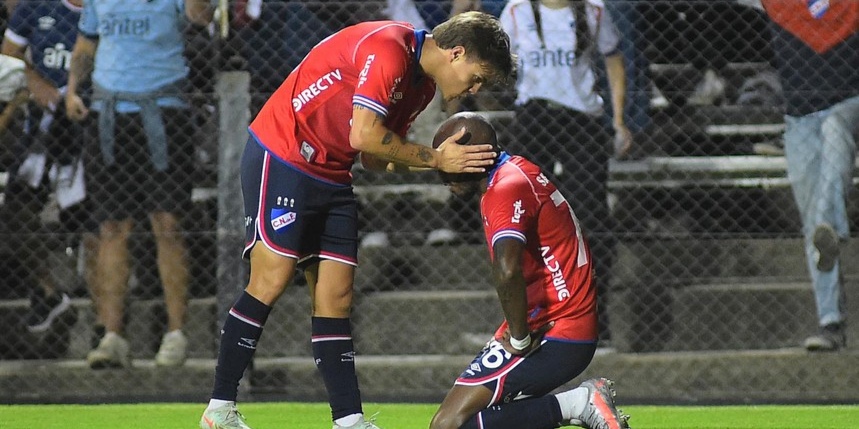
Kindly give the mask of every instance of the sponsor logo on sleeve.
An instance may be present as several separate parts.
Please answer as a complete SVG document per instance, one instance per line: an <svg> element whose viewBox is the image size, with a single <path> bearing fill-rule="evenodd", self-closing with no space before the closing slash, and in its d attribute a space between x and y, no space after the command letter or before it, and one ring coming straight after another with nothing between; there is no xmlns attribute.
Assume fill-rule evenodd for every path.
<svg viewBox="0 0 859 429"><path fill-rule="evenodd" d="M513 215L511 219L511 223L520 223L520 217L526 212L522 207L522 200L516 200L513 204Z"/></svg>
<svg viewBox="0 0 859 429"><path fill-rule="evenodd" d="M375 54L370 54L372 55L368 55L363 68L359 75L359 81L357 86L360 87L365 83L367 79L367 75L369 74L369 70L375 58Z"/></svg>

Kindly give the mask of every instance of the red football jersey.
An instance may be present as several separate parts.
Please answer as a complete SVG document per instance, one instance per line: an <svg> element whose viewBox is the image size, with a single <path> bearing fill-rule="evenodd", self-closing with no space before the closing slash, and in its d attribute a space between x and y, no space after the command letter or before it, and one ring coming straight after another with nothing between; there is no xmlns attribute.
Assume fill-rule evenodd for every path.
<svg viewBox="0 0 859 429"><path fill-rule="evenodd" d="M385 117L385 126L401 136L405 135L416 116L428 105L435 93L435 82L421 72L418 59L427 33L403 22L380 21L361 23L344 29L318 43L267 101L248 129L256 140L278 158L315 177L332 182L346 184L351 182L351 168L358 153L349 142L353 104L361 105Z"/></svg>
<svg viewBox="0 0 859 429"><path fill-rule="evenodd" d="M486 239L490 246L490 254L494 261L494 243L501 238L512 238L525 242L522 266L527 288L530 330L534 330L551 321L555 322L554 327L546 334L547 338L577 341L594 341L598 334L595 288L592 284L592 264L590 251L573 210L557 188L540 171L539 167L522 157L502 154L501 163L491 174L488 188L480 201ZM505 321L495 334L499 338L508 327Z"/></svg>
<svg viewBox="0 0 859 429"><path fill-rule="evenodd" d="M819 54L825 53L859 31L859 1L853 0L763 0L762 4L770 18L783 28L801 40Z"/></svg>

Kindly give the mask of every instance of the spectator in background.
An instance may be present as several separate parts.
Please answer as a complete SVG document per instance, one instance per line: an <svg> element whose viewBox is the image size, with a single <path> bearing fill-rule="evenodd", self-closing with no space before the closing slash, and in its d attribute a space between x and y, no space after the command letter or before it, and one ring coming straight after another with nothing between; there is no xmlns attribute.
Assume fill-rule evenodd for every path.
<svg viewBox="0 0 859 429"><path fill-rule="evenodd" d="M631 0L645 24L639 28L647 42L647 56L650 62L656 64L688 64L692 70L676 70L672 73L656 72L651 76L657 88L666 98L662 103L701 105L732 103L742 76L730 68L731 63L767 63L771 57L766 34L766 20L759 12L746 7L751 0L695 1L682 0L663 2L651 2ZM606 8L611 12L622 6L628 10L629 4L620 0L608 0ZM622 22L617 22L618 28L623 28Z"/></svg>
<svg viewBox="0 0 859 429"><path fill-rule="evenodd" d="M480 203L468 207L474 211L478 207L484 221L483 227L493 270L493 277L504 319L490 341L456 380L431 422L430 429L552 428L573 423L592 429L627 428L627 418L615 406L610 381L602 378L587 380L574 389L554 395L550 393L581 374L590 363L596 350L598 330L596 292L593 282L593 257L573 209L539 167L522 157L501 152L497 163L490 171L480 174L440 174L442 180L457 197L480 196ZM463 144L498 143L493 126L475 113L460 113L443 122L434 140L434 147L464 126L469 132L459 141Z"/></svg>
<svg viewBox="0 0 859 429"><path fill-rule="evenodd" d="M18 4L20 0L2 0L0 3L0 27L5 31L6 26L8 19L14 11Z"/></svg>
<svg viewBox="0 0 859 429"><path fill-rule="evenodd" d="M4 54L30 62L26 70L27 85L35 103L41 111L37 127L31 131L36 139L30 151L28 168L34 168L28 181L39 186L34 190L17 179L6 190L4 208L14 216L23 227L5 226L11 231L20 232L30 230L35 236L20 244L21 253L29 255L25 264L36 272L40 286L32 291L30 311L26 321L27 328L32 332L45 332L57 317L70 308L70 296L55 285L46 254L59 243L51 238L61 235L80 236L87 263L85 269L88 284L94 287L94 259L96 243L89 202L86 197L83 156L84 146L83 127L66 116L62 98L65 93L72 48L74 46L82 4L81 0L47 0L20 3L12 14L0 50ZM60 212L60 230L47 234L38 234L42 231L39 213L47 201L50 191L42 187L45 177L36 170L45 172L53 185ZM71 246L74 240L66 240L62 245ZM22 216L31 218L23 221Z"/></svg>
<svg viewBox="0 0 859 429"><path fill-rule="evenodd" d="M762 0L763 6L774 25L772 42L786 101L785 151L789 178L802 221L805 253L815 295L819 327L818 332L803 343L809 351L833 351L846 346L844 299L841 269L840 247L850 236L845 200L851 188L857 148L856 143L859 120L859 3L853 0L836 0L812 2L791 2L780 0Z"/></svg>
<svg viewBox="0 0 859 429"><path fill-rule="evenodd" d="M177 0L157 2L123 0L111 2L85 2L74 47L65 104L69 118L82 121L90 112L80 94L82 82L92 74L93 98L91 108L97 115L97 150L92 163L94 182L92 189L96 219L100 222L96 298L97 312L107 331L98 346L87 355L87 362L94 368L131 365L129 345L123 334L124 303L130 270L128 241L135 222L147 214L157 246L157 261L167 309L167 330L155 359L156 364L166 366L183 365L187 354L187 340L182 330L187 309L188 267L187 248L180 229L180 214L190 202L193 147L191 137L188 103L185 99L188 69L183 53L184 41L183 31L184 18L204 26L212 19L212 12L209 0Z"/></svg>
<svg viewBox="0 0 859 429"><path fill-rule="evenodd" d="M353 193L351 169L357 157L366 168L381 170L393 163L397 170L409 167L432 168L452 172L480 172L493 163L495 154L488 145L463 147L452 140L438 150L404 139L413 119L427 106L438 88L447 101L478 91L485 82L509 79L515 65L509 52L509 40L494 17L474 12L456 16L434 28L432 34L400 22L385 21L367 22L345 28L316 45L271 97L251 124L241 170L246 222L246 246L242 256L250 258L251 274L247 287L230 310L223 327L212 395L200 421L201 428L244 429L248 428L236 407L239 382L253 357L264 326L273 306L302 267L312 297L311 339L314 359L326 388L335 428L376 429L376 424L364 418L355 368L350 316L357 254L357 203Z"/></svg>
<svg viewBox="0 0 859 429"><path fill-rule="evenodd" d="M316 14L319 20L325 24L324 29L320 29L323 33L328 34L338 31L349 26L364 22L384 19L385 0L364 0L362 1L306 1L307 7Z"/></svg>
<svg viewBox="0 0 859 429"><path fill-rule="evenodd" d="M282 77L289 74L312 48L328 34L324 24L304 2L277 2L257 0L248 0L244 7L240 8L241 2L236 3L236 12L232 24L239 42L238 52L247 62L247 67L251 75L255 107L252 111L256 112L264 101L273 93L282 82Z"/></svg>
<svg viewBox="0 0 859 429"><path fill-rule="evenodd" d="M694 105L706 105L721 104L727 101L726 90L728 84L724 76L724 71L729 63L724 51L728 48L725 30L732 28L729 13L730 5L725 2L709 1L707 2L690 2L681 6L678 12L682 17L681 21L685 24L681 31L682 39L685 40L683 56L688 59L693 67L701 73L701 79L687 99L688 103Z"/></svg>
<svg viewBox="0 0 859 429"><path fill-rule="evenodd" d="M624 122L633 134L642 132L650 125L651 121L649 110L651 101L651 83L649 69L649 62L644 53L646 42L644 32L647 24L641 11L643 1L637 0L605 0L605 8L615 23L620 37L619 47L624 59L624 64L627 81L627 99Z"/></svg>
<svg viewBox="0 0 859 429"><path fill-rule="evenodd" d="M614 136L614 155L623 157L632 147L632 137L624 121L626 79L622 54L618 50L620 39L611 17L594 1L543 0L539 1L511 0L501 14L502 25L510 36L512 49L520 58L515 117L517 132L510 150L514 153L521 153L553 178L566 198L577 203L581 209L579 213L584 228L592 232L591 239L601 309L605 310L614 245L607 193L608 164L613 152L612 132ZM594 90L596 79L594 70L595 52L604 56L612 103L613 130L607 130L602 97ZM609 336L607 312L601 311L601 338L606 341Z"/></svg>

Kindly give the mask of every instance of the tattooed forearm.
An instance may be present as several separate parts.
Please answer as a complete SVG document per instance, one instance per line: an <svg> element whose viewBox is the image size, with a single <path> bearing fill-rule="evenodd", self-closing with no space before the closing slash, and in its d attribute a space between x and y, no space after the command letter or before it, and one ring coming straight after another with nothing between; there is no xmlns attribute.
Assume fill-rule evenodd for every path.
<svg viewBox="0 0 859 429"><path fill-rule="evenodd" d="M418 152L418 156L420 160L427 163L431 161L433 157L431 152L429 148L421 147Z"/></svg>
<svg viewBox="0 0 859 429"><path fill-rule="evenodd" d="M400 149L406 145L391 145L386 154L387 159L392 161L406 164L413 163L414 157L405 155L401 157L399 155ZM420 146L415 153L413 152L416 156L422 163L428 164L433 160L432 150L426 147Z"/></svg>
<svg viewBox="0 0 859 429"><path fill-rule="evenodd" d="M399 151L403 145L397 144L395 145L388 145L389 148L386 154L387 159L396 162L403 161L398 158ZM386 144L384 141L384 139L382 144Z"/></svg>

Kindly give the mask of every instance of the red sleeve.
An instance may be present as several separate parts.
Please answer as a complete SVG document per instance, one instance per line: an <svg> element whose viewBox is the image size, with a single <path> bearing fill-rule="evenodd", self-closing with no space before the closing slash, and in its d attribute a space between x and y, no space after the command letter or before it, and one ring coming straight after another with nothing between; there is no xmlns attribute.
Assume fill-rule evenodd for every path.
<svg viewBox="0 0 859 429"><path fill-rule="evenodd" d="M526 243L527 232L533 228L537 219L539 204L537 197L530 183L523 178L507 176L504 180L500 180L485 194L483 204L486 221L486 235L492 249L496 241L501 238L514 238Z"/></svg>
<svg viewBox="0 0 859 429"><path fill-rule="evenodd" d="M387 117L389 101L393 90L397 83L404 78L408 64L408 50L403 36L401 30L403 26L391 23L391 27L384 27L368 35L357 44L353 57L356 68L360 70L356 89L353 98L353 105L361 105L373 111L382 116Z"/></svg>

